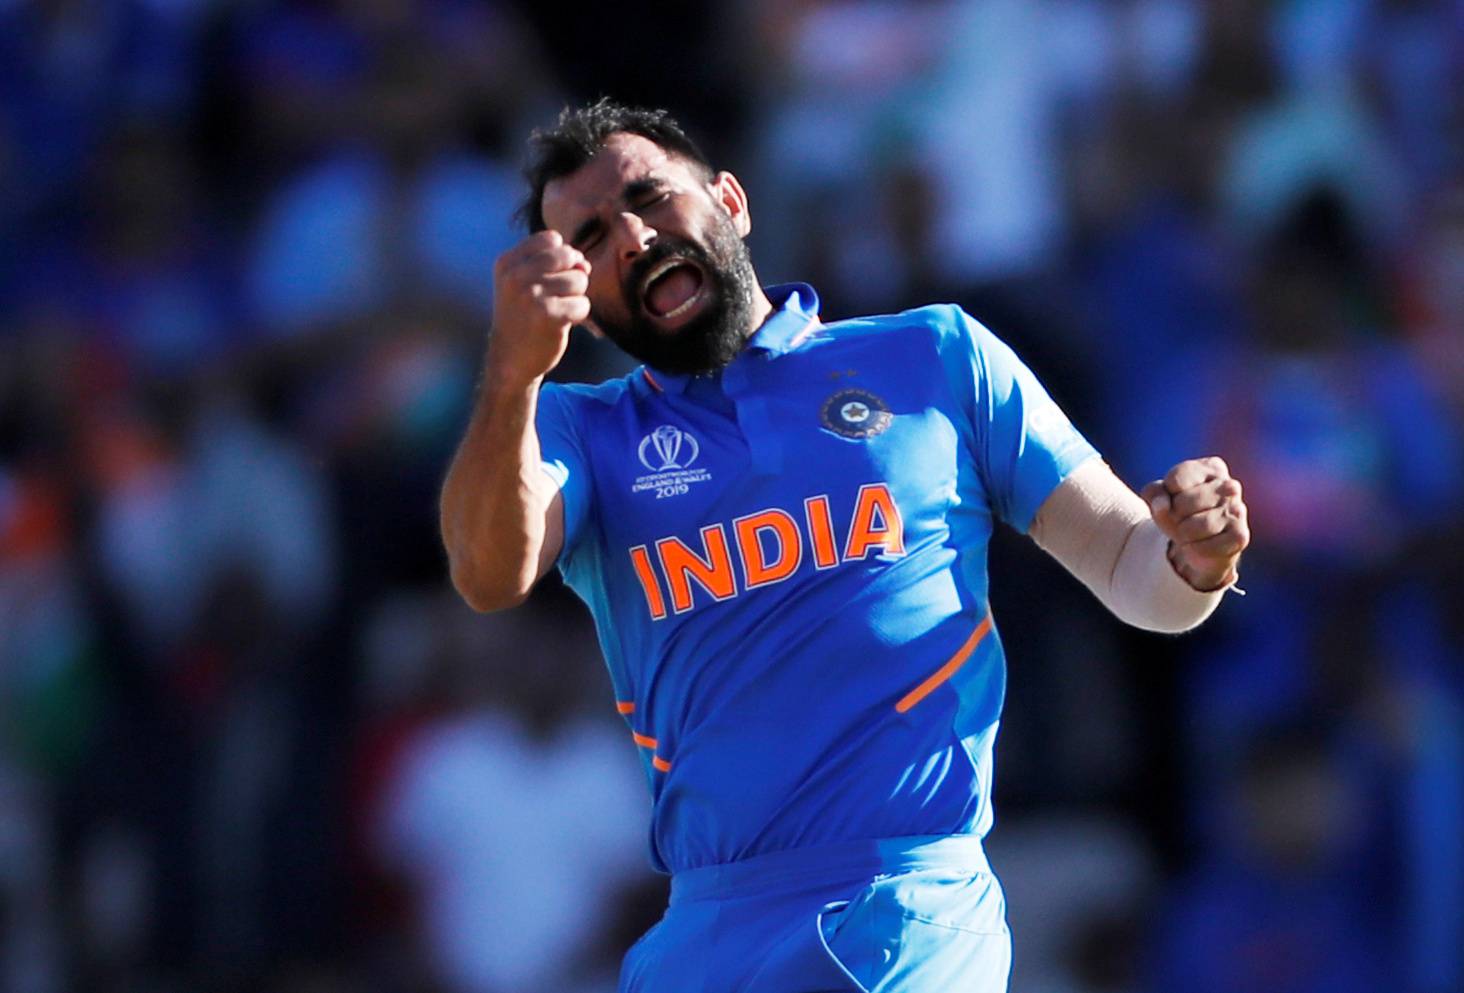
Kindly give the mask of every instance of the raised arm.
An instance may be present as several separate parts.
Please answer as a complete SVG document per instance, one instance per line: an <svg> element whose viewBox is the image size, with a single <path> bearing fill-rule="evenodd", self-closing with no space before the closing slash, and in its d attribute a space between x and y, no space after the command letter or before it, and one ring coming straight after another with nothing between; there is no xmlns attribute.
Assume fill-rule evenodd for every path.
<svg viewBox="0 0 1464 993"><path fill-rule="evenodd" d="M1231 478L1224 462L1217 458L1190 460L1176 465L1164 478L1145 485L1142 496L1131 491L1101 459L1093 458L1074 470L1043 502L1028 533L1084 584L1121 620L1144 629L1176 633L1196 627L1214 610L1225 589L1235 583L1240 553L1250 543L1247 516L1239 482Z"/></svg>
<svg viewBox="0 0 1464 993"><path fill-rule="evenodd" d="M589 318L588 262L555 231L543 231L524 240L496 260L493 328L480 389L467 431L450 466L441 496L440 522L455 588L475 610L490 611L518 605L554 563L564 540L563 500L555 483L541 468L539 441L534 427L538 393L544 377L562 359L572 326Z"/></svg>

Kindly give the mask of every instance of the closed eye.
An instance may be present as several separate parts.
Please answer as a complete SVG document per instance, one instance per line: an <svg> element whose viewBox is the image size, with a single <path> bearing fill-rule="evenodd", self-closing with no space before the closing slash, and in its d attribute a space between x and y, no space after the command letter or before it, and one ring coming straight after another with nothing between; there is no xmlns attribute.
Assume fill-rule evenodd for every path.
<svg viewBox="0 0 1464 993"><path fill-rule="evenodd" d="M575 233L570 243L574 248L583 253L592 249L602 240L604 232L604 225L597 220L591 220L580 227Z"/></svg>
<svg viewBox="0 0 1464 993"><path fill-rule="evenodd" d="M659 179L649 177L628 183L622 192L622 202L632 211L639 215L668 200L673 192ZM603 240L606 224L598 217L590 217L575 230L569 244L581 252L587 252L595 248Z"/></svg>
<svg viewBox="0 0 1464 993"><path fill-rule="evenodd" d="M622 201L633 210L639 212L665 200L670 194L670 188L664 179L656 176L647 176L627 184L622 191Z"/></svg>

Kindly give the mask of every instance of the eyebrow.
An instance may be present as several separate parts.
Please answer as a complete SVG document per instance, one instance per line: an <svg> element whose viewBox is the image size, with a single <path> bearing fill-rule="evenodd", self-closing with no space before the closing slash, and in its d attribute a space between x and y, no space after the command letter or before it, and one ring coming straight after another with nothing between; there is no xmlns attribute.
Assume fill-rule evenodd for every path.
<svg viewBox="0 0 1464 993"><path fill-rule="evenodd" d="M651 175L627 183L622 189L619 200L623 204L628 204L647 194L659 191L669 185L663 177ZM592 216L575 228L569 244L578 246L599 230L602 225L601 219L597 216Z"/></svg>

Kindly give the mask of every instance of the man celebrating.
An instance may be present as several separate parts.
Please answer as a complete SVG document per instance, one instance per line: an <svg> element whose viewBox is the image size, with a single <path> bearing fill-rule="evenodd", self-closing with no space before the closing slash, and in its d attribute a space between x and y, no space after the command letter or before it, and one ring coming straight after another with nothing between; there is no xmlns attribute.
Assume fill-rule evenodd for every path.
<svg viewBox="0 0 1464 993"><path fill-rule="evenodd" d="M954 305L823 325L810 286L760 287L743 240L752 224L747 195L731 173L715 171L669 115L604 102L563 112L555 128L535 133L527 239L496 261L494 327L476 408L445 483L440 514L455 587L476 610L515 606L554 564L593 611L620 710L643 757L653 796L652 861L673 877L669 910L625 958L622 991L988 993L1005 990L1011 955L1002 894L980 842L991 823L992 754L1006 679L1003 652L987 599L986 548L996 518L1031 535L1124 621L1156 631L1184 631L1202 622L1232 583L1249 536L1240 487L1217 457L1182 462L1138 496L1114 476L1013 352ZM608 337L645 366L596 387L544 385L577 323Z"/></svg>

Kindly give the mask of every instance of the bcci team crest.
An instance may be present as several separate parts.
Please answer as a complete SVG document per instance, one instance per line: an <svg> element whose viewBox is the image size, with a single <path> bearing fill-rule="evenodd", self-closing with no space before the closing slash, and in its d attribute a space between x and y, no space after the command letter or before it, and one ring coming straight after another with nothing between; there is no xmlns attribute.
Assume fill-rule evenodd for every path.
<svg viewBox="0 0 1464 993"><path fill-rule="evenodd" d="M657 499L675 496L689 492L690 485L711 479L710 472L705 468L696 465L700 452L700 445L694 436L672 425L661 425L642 438L637 449L637 456L641 464L651 472L635 478L632 488L633 493L653 491Z"/></svg>
<svg viewBox="0 0 1464 993"><path fill-rule="evenodd" d="M821 410L821 421L824 427L846 438L863 439L873 437L885 431L892 423L892 414L887 404L877 395L862 389L844 389L835 393L826 400Z"/></svg>

